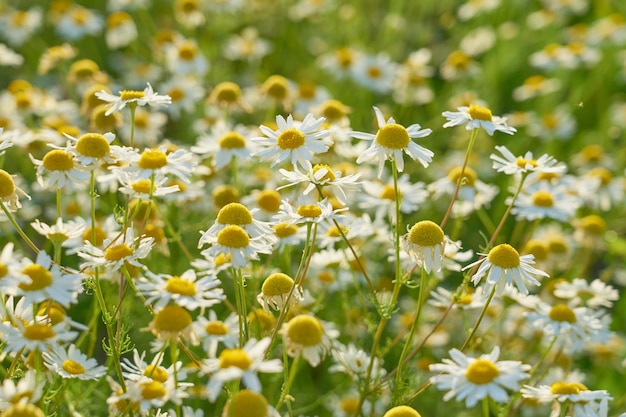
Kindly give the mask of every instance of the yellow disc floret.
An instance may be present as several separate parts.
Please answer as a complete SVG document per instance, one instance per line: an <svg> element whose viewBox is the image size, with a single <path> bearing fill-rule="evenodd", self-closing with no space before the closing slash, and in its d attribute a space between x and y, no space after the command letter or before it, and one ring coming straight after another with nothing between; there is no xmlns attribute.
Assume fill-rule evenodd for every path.
<svg viewBox="0 0 626 417"><path fill-rule="evenodd" d="M223 246L233 248L240 248L245 247L249 245L250 240L249 236L245 230L239 226L235 225L228 225L223 229L218 232L217 237L217 243Z"/></svg>
<svg viewBox="0 0 626 417"><path fill-rule="evenodd" d="M141 383L141 394L142 398L146 400L150 400L164 397L167 391L162 383L154 380L148 381Z"/></svg>
<svg viewBox="0 0 626 417"><path fill-rule="evenodd" d="M490 383L494 379L499 375L499 371L496 365L492 362L486 359L478 358L468 366L465 375L468 380L472 383L478 385L482 385Z"/></svg>
<svg viewBox="0 0 626 417"><path fill-rule="evenodd" d="M410 229L408 237L410 242L419 246L435 246L444 242L444 233L440 226L433 222L427 220L425 221L421 221L417 223Z"/></svg>
<svg viewBox="0 0 626 417"><path fill-rule="evenodd" d="M543 190L539 190L534 193L531 198L532 203L537 206L547 208L554 206L554 198L550 192Z"/></svg>
<svg viewBox="0 0 626 417"><path fill-rule="evenodd" d="M246 142L244 136L239 133L234 131L230 131L222 136L218 141L220 147L224 149L240 149L245 148Z"/></svg>
<svg viewBox="0 0 626 417"><path fill-rule="evenodd" d="M605 220L601 217L597 215L589 215L580 219L580 224L583 230L587 233L591 235L599 236L599 235L603 234L606 228L606 224Z"/></svg>
<svg viewBox="0 0 626 417"><path fill-rule="evenodd" d="M0 170L0 199L6 199L12 196L15 192L16 188L15 183L12 176L7 172L1 169Z"/></svg>
<svg viewBox="0 0 626 417"><path fill-rule="evenodd" d="M169 379L169 375L167 369L162 366L156 366L149 364L144 371L143 374L144 375L152 379L152 380L164 383Z"/></svg>
<svg viewBox="0 0 626 417"><path fill-rule="evenodd" d="M299 130L295 128L288 128L279 134L277 139L277 143L280 148L284 150L292 149L296 149L304 145L305 141L305 135Z"/></svg>
<svg viewBox="0 0 626 417"><path fill-rule="evenodd" d="M318 217L322 215L322 209L317 205L302 205L297 208L297 214L303 217L308 218Z"/></svg>
<svg viewBox="0 0 626 417"><path fill-rule="evenodd" d="M276 235L280 238L285 238L294 235L297 231L297 226L295 225L290 225L285 222L281 223L273 226Z"/></svg>
<svg viewBox="0 0 626 417"><path fill-rule="evenodd" d="M149 194L152 188L152 183L153 182L148 179L141 179L131 184L131 187L135 192L143 194Z"/></svg>
<svg viewBox="0 0 626 417"><path fill-rule="evenodd" d="M132 248L131 248L126 244L120 244L111 246L105 250L104 256L105 260L110 261L117 261L121 260L130 256L134 253Z"/></svg>
<svg viewBox="0 0 626 417"><path fill-rule="evenodd" d="M40 290L47 287L51 285L53 281L51 272L49 270L38 264L30 264L23 268L22 273L27 276L31 279L31 283L21 283L17 286L24 291L35 291Z"/></svg>
<svg viewBox="0 0 626 417"><path fill-rule="evenodd" d="M385 413L383 417L422 417L416 410L411 407L403 405L399 405L389 410Z"/></svg>
<svg viewBox="0 0 626 417"><path fill-rule="evenodd" d="M266 417L268 414L268 402L262 394L249 390L241 390L235 394L228 405L226 417Z"/></svg>
<svg viewBox="0 0 626 417"><path fill-rule="evenodd" d="M466 186L473 187L477 179L477 173L471 168L466 166L464 170L462 167L456 167L449 171L448 176L447 174L449 180L454 183L457 183L461 174L462 169L463 171L463 178L461 184Z"/></svg>
<svg viewBox="0 0 626 417"><path fill-rule="evenodd" d="M69 374L73 375L77 375L84 374L85 372L85 368L79 363L73 360L69 359L63 361L62 365L62 369L68 373Z"/></svg>
<svg viewBox="0 0 626 417"><path fill-rule="evenodd" d="M501 244L491 249L488 255L488 260L494 265L506 269L519 267L520 263L520 257L518 251L508 244Z"/></svg>
<svg viewBox="0 0 626 417"><path fill-rule="evenodd" d="M142 169L149 169L153 170L161 168L167 165L167 158L166 154L162 151L157 149L148 149L144 150L138 162L138 166Z"/></svg>
<svg viewBox="0 0 626 417"><path fill-rule="evenodd" d="M39 408L33 404L25 402L20 402L12 405L3 411L2 416L5 417L45 417L44 412Z"/></svg>
<svg viewBox="0 0 626 417"><path fill-rule="evenodd" d="M491 110L485 107L473 104L469 106L468 112L472 118L472 119L477 120L492 121L492 114Z"/></svg>
<svg viewBox="0 0 626 417"><path fill-rule="evenodd" d="M191 316L187 310L177 305L168 305L157 313L154 319L154 326L157 331L172 332L180 332L189 326L193 321Z"/></svg>
<svg viewBox="0 0 626 417"><path fill-rule="evenodd" d="M293 286L293 279L287 275L283 273L273 273L267 277L262 286L262 292L264 296L280 296L288 294L291 290Z"/></svg>
<svg viewBox="0 0 626 417"><path fill-rule="evenodd" d="M323 164L316 164L313 168L313 172L314 174L321 170L322 169L326 169L326 173L324 175L320 180L332 181L336 179L336 177L329 165Z"/></svg>
<svg viewBox="0 0 626 417"><path fill-rule="evenodd" d="M220 209L217 216L217 222L224 225L246 225L251 224L253 220L252 215L248 209L244 205L237 203L229 203Z"/></svg>
<svg viewBox="0 0 626 417"><path fill-rule="evenodd" d="M575 323L577 320L575 313L570 307L564 304L558 304L553 306L548 314L550 319L554 321L562 322Z"/></svg>
<svg viewBox="0 0 626 417"><path fill-rule="evenodd" d="M173 294L177 294L191 297L196 295L197 291L196 286L194 282L188 279L177 276L173 276L167 280L166 287L165 286L166 291Z"/></svg>
<svg viewBox="0 0 626 417"><path fill-rule="evenodd" d="M551 394L562 395L574 395L579 394L581 390L583 391L588 389L585 385L581 383L573 382L557 381L551 385L550 390Z"/></svg>
<svg viewBox="0 0 626 417"><path fill-rule="evenodd" d="M26 339L36 341L34 340L41 341L47 340L53 338L56 334L52 327L46 324L35 323L25 327L23 335Z"/></svg>
<svg viewBox="0 0 626 417"><path fill-rule="evenodd" d="M228 333L228 329L227 325L223 322L219 321L209 321L205 327L205 330L208 335L221 336L227 335Z"/></svg>
<svg viewBox="0 0 626 417"><path fill-rule="evenodd" d="M55 149L48 152L43 158L42 163L45 168L50 171L67 171L71 170L74 166L74 161L72 155L68 152L59 149Z"/></svg>
<svg viewBox="0 0 626 417"><path fill-rule="evenodd" d="M110 145L106 137L98 133L87 133L80 137L76 145L76 151L82 155L93 158L104 158L110 151Z"/></svg>
<svg viewBox="0 0 626 417"><path fill-rule="evenodd" d="M269 212L274 213L278 212L280 208L281 197L278 191L274 190L263 190L257 194L256 202L258 206L264 210Z"/></svg>
<svg viewBox="0 0 626 417"><path fill-rule="evenodd" d="M289 339L296 343L306 347L319 345L322 341L323 333L323 328L320 322L317 318L307 315L298 315L290 320L287 324L287 335Z"/></svg>
<svg viewBox="0 0 626 417"><path fill-rule="evenodd" d="M403 149L410 143L410 137L406 128L401 125L394 123L388 123L379 129L375 137L376 142L383 147L391 149Z"/></svg>
<svg viewBox="0 0 626 417"><path fill-rule="evenodd" d="M252 364L252 360L244 350L240 349L224 349L220 354L219 358L220 360L219 366L222 368L236 367L243 370L247 370Z"/></svg>
<svg viewBox="0 0 626 417"><path fill-rule="evenodd" d="M120 97L122 101L131 100L136 100L145 97L145 95L144 91L132 90L124 90L120 93Z"/></svg>

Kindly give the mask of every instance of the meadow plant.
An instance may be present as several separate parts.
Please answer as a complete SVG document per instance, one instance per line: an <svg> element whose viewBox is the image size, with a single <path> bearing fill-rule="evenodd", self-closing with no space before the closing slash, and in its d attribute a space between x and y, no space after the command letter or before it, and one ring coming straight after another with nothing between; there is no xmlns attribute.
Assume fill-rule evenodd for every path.
<svg viewBox="0 0 626 417"><path fill-rule="evenodd" d="M626 415L626 301L625 140L626 123L626 8L623 2L605 0L477 1L150 0L68 1L26 0L0 4L0 417L83 416L236 417L317 416L358 417L483 416L622 417Z"/></svg>

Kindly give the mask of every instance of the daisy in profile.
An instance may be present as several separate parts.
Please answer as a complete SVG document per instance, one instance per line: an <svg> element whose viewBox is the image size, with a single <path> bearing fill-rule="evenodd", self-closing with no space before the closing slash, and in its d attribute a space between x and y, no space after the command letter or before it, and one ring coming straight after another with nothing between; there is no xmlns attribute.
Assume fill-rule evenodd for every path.
<svg viewBox="0 0 626 417"><path fill-rule="evenodd" d="M205 275L201 277L197 277L194 270L190 269L180 275L156 274L146 269L144 277L140 278L136 284L138 292L147 297L146 303L154 303L155 308L160 309L171 302L175 303L192 311L200 308L201 312L207 307L210 307L221 302L224 297L222 288L217 288L222 284L215 275Z"/></svg>
<svg viewBox="0 0 626 417"><path fill-rule="evenodd" d="M95 246L90 241L85 241L83 246L78 252L78 256L85 260L82 267L96 268L100 267L105 268L110 272L118 271L124 266L128 264L138 267L144 266L138 260L148 257L154 245L154 238L143 236L134 239L132 230L128 229L125 233L119 234L113 238L106 238L103 242L103 249Z"/></svg>
<svg viewBox="0 0 626 417"><path fill-rule="evenodd" d="M429 135L433 131L430 129L421 129L420 124L413 124L406 128L401 125L396 123L392 117L385 121L382 111L374 106L374 110L379 129L375 135L368 133L352 131L350 134L353 138L368 140L372 141L371 145L357 158L357 163L361 163L369 160L378 160L378 177L381 178L385 160L389 159L395 161L398 172L402 172L404 167L403 151L413 159L418 161L426 168L432 160L433 152L415 143L411 139L421 138Z"/></svg>
<svg viewBox="0 0 626 417"><path fill-rule="evenodd" d="M500 350L496 345L490 354L484 354L477 358L468 357L457 349L453 349L449 352L451 359L444 359L442 363L430 365L430 370L442 374L431 377L430 381L441 390L449 390L443 397L444 401L454 398L458 401L465 401L466 408L473 407L481 400L488 397L499 403L507 402L509 398L507 391L517 392L520 387L520 382L529 377L528 372L532 366L516 361L498 361Z"/></svg>
<svg viewBox="0 0 626 417"><path fill-rule="evenodd" d="M286 119L280 115L276 116L277 131L261 124L260 128L265 137L255 137L250 140L264 148L254 154L265 161L272 160L272 166L287 160L294 166L299 165L308 171L312 169L311 161L315 153L326 153L332 143L329 137L329 130L317 130L325 120L324 118L317 119L309 112L301 122L294 121L291 113Z"/></svg>
<svg viewBox="0 0 626 417"><path fill-rule="evenodd" d="M320 223L325 220L330 221L342 218L339 212L347 210L347 208L339 209L334 210L329 200L325 198L324 200L314 203L310 203L305 201L297 206L292 205L289 201L285 200L282 201L279 212L273 218L279 223L286 222L285 225L296 225L308 223Z"/></svg>
<svg viewBox="0 0 626 417"><path fill-rule="evenodd" d="M30 322L24 323L18 320L16 323L17 327L7 323L0 324L0 333L5 344L3 347L3 353L15 354L25 352L38 351L42 352L47 351L55 347L60 347L63 343L71 341L75 339L77 332L66 330L64 322L53 325L50 323Z"/></svg>
<svg viewBox="0 0 626 417"><path fill-rule="evenodd" d="M289 356L296 357L302 356L312 367L318 366L331 347L331 339L335 339L339 336L339 332L315 317L311 315L302 314L294 317L282 326L281 332L285 340Z"/></svg>
<svg viewBox="0 0 626 417"><path fill-rule="evenodd" d="M217 218L211 227L202 233L199 244L201 246L207 243L213 243L220 231L230 225L234 225L242 227L250 238L263 240L270 245L276 242L276 238L273 233L274 231L270 223L253 218L260 211L257 207L250 210L242 204L238 203L229 203L222 207L218 212Z"/></svg>
<svg viewBox="0 0 626 417"><path fill-rule="evenodd" d="M506 124L506 119L498 116L493 116L491 110L482 106L471 104L473 105L459 107L457 112L446 111L441 114L448 120L443 126L444 128L462 125L465 124L466 130L470 130L482 128L492 137L495 131L500 131L511 135L515 133L516 129Z"/></svg>
<svg viewBox="0 0 626 417"><path fill-rule="evenodd" d="M240 380L246 388L252 391L260 392L262 387L257 373L277 373L282 372L283 366L280 359L264 360L264 353L270 344L270 338L264 338L260 340L251 339L241 348L226 349L222 350L217 358L211 358L203 360L202 371L211 375L206 388L209 401L215 402L224 384L229 381Z"/></svg>
<svg viewBox="0 0 626 417"><path fill-rule="evenodd" d="M172 101L171 97L166 95L161 95L155 92L149 81L146 88L143 91L139 90L121 90L118 95L109 94L105 89L94 94L101 100L110 104L106 104L109 108L105 114L108 115L121 110L128 105L129 106L142 106L149 105L155 107L170 104Z"/></svg>
<svg viewBox="0 0 626 417"><path fill-rule="evenodd" d="M565 407L571 411L565 415L570 415L578 417L606 417L608 412L608 401L613 399L606 390L589 390L584 384L577 382L557 381L549 385L542 385L536 387L525 385L520 390L524 398L542 403L553 403L552 415L562 415L562 408Z"/></svg>
<svg viewBox="0 0 626 417"><path fill-rule="evenodd" d="M20 188L15 183L14 176L10 175L7 171L0 169L0 204L10 211L15 211L23 206L21 205L19 200L19 196L23 196L30 200L30 197Z"/></svg>
<svg viewBox="0 0 626 417"><path fill-rule="evenodd" d="M106 367L99 365L95 359L89 358L72 344L66 349L56 346L49 351L42 352L44 363L46 367L65 379L97 380L106 374Z"/></svg>
<svg viewBox="0 0 626 417"><path fill-rule="evenodd" d="M277 188L277 191L298 184L308 184L301 194L307 195L318 186L323 187L328 186L333 194L339 202L345 205L348 202L345 190L354 189L359 183L360 173L344 175L339 170L333 171L329 165L323 164L316 164L308 173L300 172L296 166L292 172L284 169L279 170L285 180L290 183Z"/></svg>
<svg viewBox="0 0 626 417"><path fill-rule="evenodd" d="M442 267L442 261L446 239L443 230L436 223L427 220L421 221L412 226L408 233L402 237L402 245L405 250L413 261L421 265L427 273L440 271Z"/></svg>
<svg viewBox="0 0 626 417"><path fill-rule="evenodd" d="M554 295L564 300L568 300L575 305L583 305L592 309L605 308L610 309L615 301L619 300L619 294L618 290L599 279L595 279L590 282L582 278L575 278L572 282L562 281L556 283L554 289Z"/></svg>
<svg viewBox="0 0 626 417"><path fill-rule="evenodd" d="M566 165L558 161L549 155L544 154L535 160L532 152L528 151L523 156L516 156L512 153L504 146L496 146L495 149L503 155L491 154L489 158L493 160L493 168L498 172L502 172L508 175L531 172L548 173L559 175L564 174L567 168Z"/></svg>
<svg viewBox="0 0 626 417"><path fill-rule="evenodd" d="M515 285L520 292L526 296L529 292L527 286L528 284L539 286L540 282L533 276L544 277L549 276L546 272L536 269L532 266L534 263L534 256L531 254L520 256L517 250L508 244L500 244L491 249L488 254L481 254L481 259L464 267L462 270L466 270L478 266L476 273L470 278L476 286L486 274L486 284L488 288L487 293L494 286L498 293L502 293L505 287Z"/></svg>
<svg viewBox="0 0 626 417"><path fill-rule="evenodd" d="M272 309L280 311L286 306L290 306L297 305L303 297L302 288L294 288L294 282L291 277L283 273L272 273L264 281L262 285L261 292L257 296L257 300L263 307L265 311L269 311L271 307Z"/></svg>

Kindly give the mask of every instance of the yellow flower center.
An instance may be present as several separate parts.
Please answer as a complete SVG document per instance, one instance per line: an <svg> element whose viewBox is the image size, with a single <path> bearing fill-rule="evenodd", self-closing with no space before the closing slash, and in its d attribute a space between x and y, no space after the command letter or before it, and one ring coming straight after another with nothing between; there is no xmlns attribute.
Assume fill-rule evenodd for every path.
<svg viewBox="0 0 626 417"><path fill-rule="evenodd" d="M379 129L375 137L376 142L383 147L391 149L404 149L409 144L410 140L408 132L404 126L394 123L389 123L379 128Z"/></svg>
<svg viewBox="0 0 626 417"><path fill-rule="evenodd" d="M241 248L245 247L249 245L250 239L247 233L244 229L239 226L235 225L228 225L223 229L218 232L217 237L217 243L223 246L233 248Z"/></svg>
<svg viewBox="0 0 626 417"><path fill-rule="evenodd" d="M82 240L85 240L90 242L95 246L100 246L102 245L104 240L107 236L106 232L100 227L96 225L95 234L95 242L92 242L92 228L88 226L82 236Z"/></svg>
<svg viewBox="0 0 626 417"><path fill-rule="evenodd" d="M0 279L7 275L8 271L9 270L7 265L3 263L0 262Z"/></svg>
<svg viewBox="0 0 626 417"><path fill-rule="evenodd" d="M57 149L55 149L48 152L43 158L42 163L45 168L50 171L67 171L71 170L74 166L74 162L71 154L65 151Z"/></svg>
<svg viewBox="0 0 626 417"><path fill-rule="evenodd" d="M278 191L272 190L264 190L258 193L256 202L259 207L268 212L275 213L279 211L281 201L281 197Z"/></svg>
<svg viewBox="0 0 626 417"><path fill-rule="evenodd" d="M294 235L297 231L297 226L293 225L289 225L285 222L273 226L276 235L280 238L285 238Z"/></svg>
<svg viewBox="0 0 626 417"><path fill-rule="evenodd" d="M318 217L322 215L322 210L319 206L315 205L302 205L297 208L297 214L303 217L308 218Z"/></svg>
<svg viewBox="0 0 626 417"><path fill-rule="evenodd" d="M339 404L340 409L344 412L344 414L348 416L357 414L359 399L355 397L349 397L341 400Z"/></svg>
<svg viewBox="0 0 626 417"><path fill-rule="evenodd" d="M231 82L222 82L217 85L211 94L215 99L219 103L224 103L229 104L236 103L240 98L242 94L241 88L235 83Z"/></svg>
<svg viewBox="0 0 626 417"><path fill-rule="evenodd" d="M549 253L549 248L548 244L544 241L539 239L530 239L526 244L524 248L524 252L530 254L534 255L535 260L545 260Z"/></svg>
<svg viewBox="0 0 626 417"><path fill-rule="evenodd" d="M50 321L53 326L65 320L66 314L65 309L60 305L56 302L52 301L48 301L41 304L37 313L37 314L43 316L47 315L47 317Z"/></svg>
<svg viewBox="0 0 626 417"><path fill-rule="evenodd" d="M471 168L466 166L463 172L463 179L461 184L471 187L473 187L477 179L477 173ZM461 174L462 167L456 167L449 171L448 175L448 179L453 183L457 183Z"/></svg>
<svg viewBox="0 0 626 417"><path fill-rule="evenodd" d="M559 174L555 172L539 172L536 178L540 181L552 182L555 179L559 178Z"/></svg>
<svg viewBox="0 0 626 417"><path fill-rule="evenodd" d="M557 381L551 385L550 390L551 393L557 395L574 395L579 394L581 390L587 390L587 387L581 383L575 382L572 383L563 381Z"/></svg>
<svg viewBox="0 0 626 417"><path fill-rule="evenodd" d="M52 284L52 280L53 281L51 272L49 270L38 264L30 264L23 268L22 273L27 276L31 279L31 283L20 283L19 288L25 291L35 291L40 290L47 287Z"/></svg>
<svg viewBox="0 0 626 417"><path fill-rule="evenodd" d="M223 207L230 203L239 201L239 192L233 187L229 185L224 184L214 188L212 192L212 196L214 204L219 208Z"/></svg>
<svg viewBox="0 0 626 417"><path fill-rule="evenodd" d="M269 297L276 296L280 296L288 294L293 286L293 279L287 275L283 273L274 273L267 277L262 286L262 294Z"/></svg>
<svg viewBox="0 0 626 417"><path fill-rule="evenodd" d="M598 145L588 145L581 150L581 154L587 162L599 162L603 156L604 156L605 152L602 146Z"/></svg>
<svg viewBox="0 0 626 417"><path fill-rule="evenodd" d="M289 89L289 85L287 79L281 76L277 75L272 75L263 83L262 88L269 96L277 100L282 100L286 98L288 94Z"/></svg>
<svg viewBox="0 0 626 417"><path fill-rule="evenodd" d="M540 75L535 75L528 78L524 81L524 85L528 87L532 90L534 91L538 91L542 88L541 87L545 81L546 80L544 76Z"/></svg>
<svg viewBox="0 0 626 417"><path fill-rule="evenodd" d="M160 366L156 366L149 364L144 371L143 375L148 377L155 381L157 381L161 383L165 383L168 379L169 375L167 371L164 367Z"/></svg>
<svg viewBox="0 0 626 417"><path fill-rule="evenodd" d="M103 135L96 133L87 133L79 138L76 147L77 152L85 156L93 158L102 158L107 155L110 151L110 145L107 139Z"/></svg>
<svg viewBox="0 0 626 417"><path fill-rule="evenodd" d="M247 370L252 364L252 360L244 350L240 349L224 349L220 354L219 358L220 362L219 364L221 369L232 367L236 367L243 370Z"/></svg>
<svg viewBox="0 0 626 417"><path fill-rule="evenodd" d="M567 242L564 237L559 235L555 235L549 237L547 241L548 246L551 253L562 254L566 253L568 250L568 246Z"/></svg>
<svg viewBox="0 0 626 417"><path fill-rule="evenodd" d="M416 245L424 247L431 246L435 246L444 242L444 233L440 226L431 221L421 221L417 223L410 229L408 237L410 242Z"/></svg>
<svg viewBox="0 0 626 417"><path fill-rule="evenodd" d="M144 91L132 90L124 90L120 93L120 97L122 101L131 100L136 100L145 97L145 95Z"/></svg>
<svg viewBox="0 0 626 417"><path fill-rule="evenodd" d="M179 294L185 296L194 296L197 292L196 286L194 282L188 279L183 278L178 276L173 276L167 280L165 289L170 293L175 294Z"/></svg>
<svg viewBox="0 0 626 417"><path fill-rule="evenodd" d="M225 254L221 253L215 257L215 263L216 267L219 267L231 261L231 257L230 253Z"/></svg>
<svg viewBox="0 0 626 417"><path fill-rule="evenodd" d="M108 28L112 28L113 29L123 25L132 20L131 16L127 13L122 11L118 11L110 14L107 18L106 24Z"/></svg>
<svg viewBox="0 0 626 417"><path fill-rule="evenodd" d="M235 394L229 403L227 417L264 417L268 415L268 402L262 394L248 390L241 390Z"/></svg>
<svg viewBox="0 0 626 417"><path fill-rule="evenodd" d="M100 70L98 65L93 61L89 59L85 59L74 62L70 68L70 75L76 78L80 79L84 79L92 77Z"/></svg>
<svg viewBox="0 0 626 417"><path fill-rule="evenodd" d="M329 270L325 270L317 274L317 279L323 283L327 284L331 284L335 281L335 277L333 273Z"/></svg>
<svg viewBox="0 0 626 417"><path fill-rule="evenodd" d="M16 186L15 188L15 183L11 175L7 172L1 169L0 170L0 199L7 199L15 193Z"/></svg>
<svg viewBox="0 0 626 417"><path fill-rule="evenodd" d="M468 112L472 119L477 120L492 121L492 114L491 110L485 107L473 104L469 106Z"/></svg>
<svg viewBox="0 0 626 417"><path fill-rule="evenodd" d="M518 251L508 244L501 244L491 249L488 255L488 260L494 265L506 269L515 268L520 265L520 257Z"/></svg>
<svg viewBox="0 0 626 417"><path fill-rule="evenodd" d="M47 340L55 336L56 334L50 325L36 323L25 327L23 335L26 339L31 340L36 340L40 341Z"/></svg>
<svg viewBox="0 0 626 417"><path fill-rule="evenodd" d="M305 136L302 132L295 128L288 128L279 134L277 139L277 143L280 148L285 150L290 149L296 149L300 147L304 144L305 140Z"/></svg>
<svg viewBox="0 0 626 417"><path fill-rule="evenodd" d="M226 324L220 321L210 321L205 327L205 331L210 335L222 336L228 334L228 328Z"/></svg>
<svg viewBox="0 0 626 417"><path fill-rule="evenodd" d="M131 184L131 187L135 192L143 194L149 194L151 190L152 186L152 182L150 180L146 179L141 179Z"/></svg>
<svg viewBox="0 0 626 417"><path fill-rule="evenodd" d="M422 417L416 410L411 407L403 405L401 405L393 408L386 412L383 417Z"/></svg>
<svg viewBox="0 0 626 417"><path fill-rule="evenodd" d="M165 153L160 150L156 149L148 149L144 150L138 162L138 166L143 169L149 169L153 170L161 168L167 165L167 157Z"/></svg>
<svg viewBox="0 0 626 417"><path fill-rule="evenodd" d="M144 400L150 400L164 397L166 393L166 390L163 384L157 381L151 380L153 381L149 381L141 383L141 395Z"/></svg>
<svg viewBox="0 0 626 417"><path fill-rule="evenodd" d="M18 403L14 404L4 410L2 416L5 417L45 417L44 413L41 409L31 403L23 402Z"/></svg>
<svg viewBox="0 0 626 417"><path fill-rule="evenodd" d="M85 368L79 363L73 360L69 359L63 361L62 366L63 370L65 370L68 374L77 375L83 374L85 372Z"/></svg>
<svg viewBox="0 0 626 417"><path fill-rule="evenodd" d="M191 41L182 41L178 47L178 55L181 60L186 61L191 61L196 57L197 53L197 48L196 44Z"/></svg>
<svg viewBox="0 0 626 417"><path fill-rule="evenodd" d="M255 328L259 331L266 332L270 330L274 327L275 321L275 317L271 313L264 311L261 307L249 313L247 318L251 326Z"/></svg>
<svg viewBox="0 0 626 417"><path fill-rule="evenodd" d="M230 203L220 209L217 218L217 222L224 225L246 225L251 224L253 220L252 216L250 212L244 205L237 203Z"/></svg>
<svg viewBox="0 0 626 417"><path fill-rule="evenodd" d="M307 315L298 315L290 320L287 325L287 335L289 339L296 343L306 347L319 345L322 342L323 330L322 326L319 320L314 317Z"/></svg>
<svg viewBox="0 0 626 417"><path fill-rule="evenodd" d="M457 69L464 69L468 67L472 61L470 57L466 54L459 50L457 50L450 53L446 60L446 63Z"/></svg>
<svg viewBox="0 0 626 417"><path fill-rule="evenodd" d="M532 159L528 159L520 157L516 157L516 165L521 168L526 168L527 165L529 165L533 168L535 168L538 166L538 162L536 160Z"/></svg>
<svg viewBox="0 0 626 417"><path fill-rule="evenodd" d="M395 201L396 199L396 192L394 186L390 184L384 186L380 196L381 199L385 199L391 201ZM400 192L398 189L398 193L400 196Z"/></svg>
<svg viewBox="0 0 626 417"><path fill-rule="evenodd" d="M119 261L132 255L134 250L126 244L117 244L119 245L114 245L106 249L104 255L105 260L112 261Z"/></svg>
<svg viewBox="0 0 626 417"><path fill-rule="evenodd" d="M599 178L602 186L606 186L609 185L613 177L612 173L607 169L602 167L598 167L591 169L588 173L588 175L595 178Z"/></svg>
<svg viewBox="0 0 626 417"><path fill-rule="evenodd" d="M330 122L337 121L345 117L349 109L339 101L334 99L330 99L321 104L321 114Z"/></svg>
<svg viewBox="0 0 626 417"><path fill-rule="evenodd" d="M542 207L548 208L549 207L553 207L555 202L552 194L548 191L543 190L539 190L534 193L531 198L532 203L537 206Z"/></svg>
<svg viewBox="0 0 626 417"><path fill-rule="evenodd" d="M478 385L482 385L490 383L494 379L499 375L499 371L496 365L492 362L486 359L478 358L468 366L465 375L468 380L472 383Z"/></svg>
<svg viewBox="0 0 626 417"><path fill-rule="evenodd" d="M246 143L244 137L239 132L231 131L222 136L219 140L219 146L224 149L240 149L245 148Z"/></svg>
<svg viewBox="0 0 626 417"><path fill-rule="evenodd" d="M328 230L326 234L328 236L337 238L342 236L342 231L344 235L345 234L350 230L346 227L342 225L339 229L337 226L333 226L328 229Z"/></svg>
<svg viewBox="0 0 626 417"><path fill-rule="evenodd" d="M541 119L545 127L549 129L554 129L559 126L559 120L557 116L555 114L551 113L546 113L548 114L543 115Z"/></svg>
<svg viewBox="0 0 626 417"><path fill-rule="evenodd" d="M336 177L329 165L323 164L316 164L313 168L313 173L317 173L318 171L322 169L326 169L326 173L325 174L320 180L332 181L336 179Z"/></svg>
<svg viewBox="0 0 626 417"><path fill-rule="evenodd" d="M462 305L468 305L472 303L473 299L472 295L470 294L465 294L461 296L456 301L457 304Z"/></svg>
<svg viewBox="0 0 626 417"><path fill-rule="evenodd" d="M162 310L157 313L154 319L154 326L158 331L173 332L180 332L189 326L192 322L192 318L188 311L177 305L167 305Z"/></svg>
<svg viewBox="0 0 626 417"><path fill-rule="evenodd" d="M554 321L563 322L573 323L577 322L576 316L573 310L568 306L564 304L557 304L551 308L549 314L549 318Z"/></svg>
<svg viewBox="0 0 626 417"><path fill-rule="evenodd" d="M603 218L597 215L590 215L583 217L580 221L581 226L586 233L598 236L605 232L606 224Z"/></svg>

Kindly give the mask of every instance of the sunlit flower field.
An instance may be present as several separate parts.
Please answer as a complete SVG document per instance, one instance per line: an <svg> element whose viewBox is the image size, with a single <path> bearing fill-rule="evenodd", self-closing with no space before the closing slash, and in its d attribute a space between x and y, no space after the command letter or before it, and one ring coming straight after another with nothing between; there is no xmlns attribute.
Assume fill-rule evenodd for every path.
<svg viewBox="0 0 626 417"><path fill-rule="evenodd" d="M433 416L488 417L626 417L626 3L615 0L346 0L22 0L0 2L0 417L166 416L171 417L429 417Z"/></svg>

